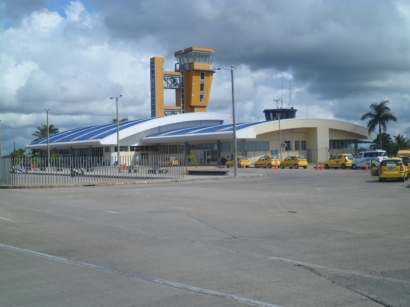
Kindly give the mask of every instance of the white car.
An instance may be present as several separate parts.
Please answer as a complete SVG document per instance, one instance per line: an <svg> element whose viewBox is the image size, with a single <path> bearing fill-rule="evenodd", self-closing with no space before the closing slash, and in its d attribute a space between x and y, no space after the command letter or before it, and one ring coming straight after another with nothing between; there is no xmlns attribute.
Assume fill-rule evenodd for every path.
<svg viewBox="0 0 410 307"><path fill-rule="evenodd" d="M380 162L385 158L389 158L385 150L375 149L377 150L369 150L362 152L361 152L352 160L352 164L351 168L355 170L355 169L360 168L364 169L367 163L370 168L371 164L371 160L373 160L373 164L375 164L371 166L379 166Z"/></svg>

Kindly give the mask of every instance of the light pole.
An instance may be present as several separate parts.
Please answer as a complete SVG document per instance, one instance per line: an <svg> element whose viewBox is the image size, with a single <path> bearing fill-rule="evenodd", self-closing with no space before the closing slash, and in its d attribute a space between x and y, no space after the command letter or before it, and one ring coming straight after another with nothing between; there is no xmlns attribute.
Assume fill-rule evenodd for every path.
<svg viewBox="0 0 410 307"><path fill-rule="evenodd" d="M280 120L281 114L278 114L279 128L279 132L280 148L280 159L282 162L282 145L281 141L282 143L281 132L281 127Z"/></svg>
<svg viewBox="0 0 410 307"><path fill-rule="evenodd" d="M119 173L121 169L120 162L120 149L119 132L119 124L118 107L118 98L123 96L121 93L119 96L115 97L116 101L116 115L117 133L117 165L119 169ZM115 98L113 97L109 98L111 99Z"/></svg>
<svg viewBox="0 0 410 307"><path fill-rule="evenodd" d="M1 127L1 119L0 121L0 160L2 157L2 142Z"/></svg>
<svg viewBox="0 0 410 307"><path fill-rule="evenodd" d="M282 113L282 109L281 112L277 112L276 115L277 118L279 122L279 137L280 145L279 143L280 147L280 159L282 162L282 146L281 129L280 120ZM277 104L279 100L280 101L279 99L275 99L273 100L276 101ZM277 111L278 109L278 104L277 105Z"/></svg>
<svg viewBox="0 0 410 307"><path fill-rule="evenodd" d="M49 166L50 158L50 153L49 136L49 119L48 121L49 116L49 112L50 108L46 108L48 109L45 109L47 116L47 167Z"/></svg>
<svg viewBox="0 0 410 307"><path fill-rule="evenodd" d="M237 147L236 128L236 124L235 109L234 90L234 75L233 70L234 66L232 64L230 69L231 73L231 77L232 97L232 103L233 131L233 135L234 155L234 175L236 178L237 174ZM217 70L222 70L222 68L217 68Z"/></svg>

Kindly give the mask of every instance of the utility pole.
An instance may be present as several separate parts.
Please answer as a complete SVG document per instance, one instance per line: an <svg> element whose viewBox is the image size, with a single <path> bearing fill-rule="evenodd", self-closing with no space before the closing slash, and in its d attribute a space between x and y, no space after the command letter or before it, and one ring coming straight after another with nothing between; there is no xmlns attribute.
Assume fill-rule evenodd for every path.
<svg viewBox="0 0 410 307"><path fill-rule="evenodd" d="M1 131L2 133L1 124L1 119L0 121L0 160L2 157L2 136Z"/></svg>
<svg viewBox="0 0 410 307"><path fill-rule="evenodd" d="M48 109L45 109L47 116L47 167L49 166L50 160L50 149L49 138L50 140L49 133L49 112L50 108L46 108Z"/></svg>
<svg viewBox="0 0 410 307"><path fill-rule="evenodd" d="M116 117L117 135L117 162L118 172L122 171L121 170L120 152L120 148L119 131L119 124L118 107L118 99L124 95L120 94L119 96L115 97L111 97L110 99L114 99L115 98L116 102Z"/></svg>

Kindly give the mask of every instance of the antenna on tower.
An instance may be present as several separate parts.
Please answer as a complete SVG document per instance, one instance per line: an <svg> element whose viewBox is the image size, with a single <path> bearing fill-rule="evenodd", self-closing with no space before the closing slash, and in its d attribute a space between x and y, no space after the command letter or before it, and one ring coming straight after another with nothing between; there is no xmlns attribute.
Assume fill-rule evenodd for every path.
<svg viewBox="0 0 410 307"><path fill-rule="evenodd" d="M281 77L282 83L281 98L281 108L283 108L283 73L282 75L282 79Z"/></svg>
<svg viewBox="0 0 410 307"><path fill-rule="evenodd" d="M308 109L309 105L307 101L307 108L306 115L306 119L308 119Z"/></svg>
<svg viewBox="0 0 410 307"><path fill-rule="evenodd" d="M293 107L291 101L291 78L289 81L289 104L292 108Z"/></svg>

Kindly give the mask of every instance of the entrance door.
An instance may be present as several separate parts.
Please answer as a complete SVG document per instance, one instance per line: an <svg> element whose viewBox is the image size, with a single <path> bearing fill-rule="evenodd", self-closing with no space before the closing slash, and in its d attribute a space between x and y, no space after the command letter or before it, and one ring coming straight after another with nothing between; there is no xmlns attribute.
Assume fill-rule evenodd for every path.
<svg viewBox="0 0 410 307"><path fill-rule="evenodd" d="M141 153L140 155L140 159L139 164L142 165L148 165L148 153Z"/></svg>

